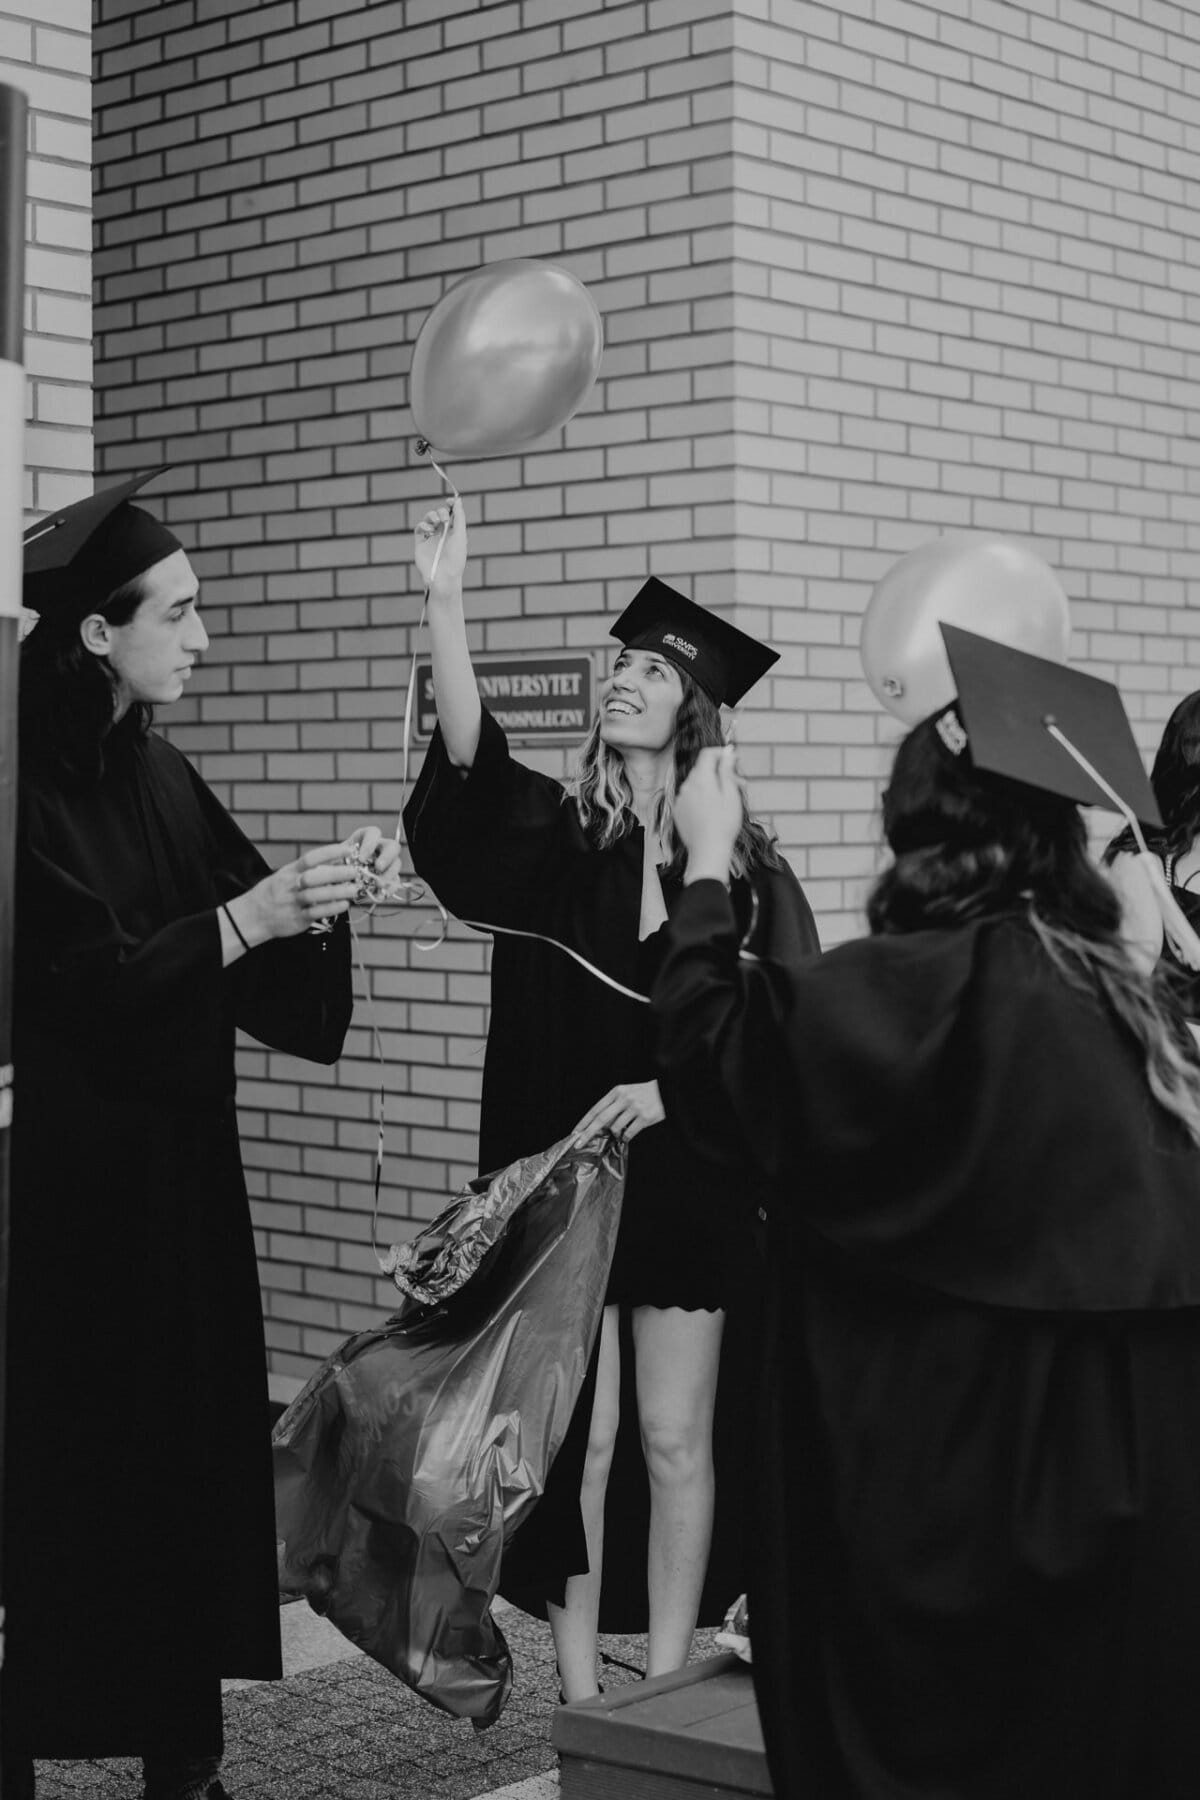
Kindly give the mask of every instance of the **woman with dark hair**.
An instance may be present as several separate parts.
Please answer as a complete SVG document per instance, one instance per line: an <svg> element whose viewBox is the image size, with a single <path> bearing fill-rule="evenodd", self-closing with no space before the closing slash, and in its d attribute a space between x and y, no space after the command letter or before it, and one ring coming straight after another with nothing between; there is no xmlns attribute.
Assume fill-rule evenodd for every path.
<svg viewBox="0 0 1200 1800"><path fill-rule="evenodd" d="M480 1169L497 1169L578 1129L581 1136L606 1127L631 1142L625 1202L594 1372L544 1497L506 1555L503 1591L531 1611L549 1611L565 1698L575 1700L596 1693L597 1630L649 1630L648 1674L663 1673L686 1662L699 1612L716 1621L737 1589L739 1564L721 1567L742 1482L713 1483L713 1416L727 1315L751 1269L753 1188L694 1154L662 1107L654 1071L647 995L687 858L673 825L674 794L703 746L721 743L720 701L734 702L776 655L659 582L650 581L612 629L621 644L571 789L511 758L503 731L481 704L467 642L462 597L467 539L461 503L429 513L416 528L416 564L429 586L429 623L439 727L405 816L414 865L451 912L496 929L480 1135ZM811 912L769 836L742 803L732 852L731 902L744 934L789 965L818 948ZM732 1515L713 1540L714 1504ZM597 977L545 938L592 963ZM642 1494L630 1493L634 1461Z"/></svg>
<svg viewBox="0 0 1200 1800"><path fill-rule="evenodd" d="M1200 692L1194 692L1179 702L1165 725L1151 771L1151 784L1163 821L1162 831L1146 833L1147 847L1160 858L1171 894L1194 929L1200 929ZM1124 907L1126 936L1143 966L1156 967L1190 1017L1200 1017L1200 974L1184 962L1163 930L1162 919L1130 830L1125 830L1107 847L1104 860Z"/></svg>
<svg viewBox="0 0 1200 1800"><path fill-rule="evenodd" d="M235 1108L235 1028L272 1048L327 1064L338 1058L352 1009L346 915L360 876L353 852L372 855L380 833L368 826L343 843L311 850L273 872L181 753L149 728L153 708L177 701L209 640L197 609L199 582L177 537L129 499L140 477L45 520L26 546L24 599L33 628L21 646L14 984L14 1105L4 1493L6 1608L1 1779L5 1800L33 1794L35 1760L141 1755L147 1800L221 1796L222 1676L279 1677L280 1649L265 1355L255 1247L240 1156ZM390 845L375 858L380 873L397 859Z"/></svg>
<svg viewBox="0 0 1200 1800"><path fill-rule="evenodd" d="M724 886L740 810L728 752L704 751L674 808L689 860L654 998L665 1105L715 1156L732 1144L769 1179L766 1329L750 1597L753 1668L774 1790L781 1800L1009 1800L1187 1800L1196 1790L1200 1729L1194 1698L1200 1651L1200 1067L1185 1029L1126 952L1117 897L1092 861L1075 804L977 769L954 713L918 725L898 748L883 809L892 862L869 898L870 933L797 972L745 961Z"/></svg>

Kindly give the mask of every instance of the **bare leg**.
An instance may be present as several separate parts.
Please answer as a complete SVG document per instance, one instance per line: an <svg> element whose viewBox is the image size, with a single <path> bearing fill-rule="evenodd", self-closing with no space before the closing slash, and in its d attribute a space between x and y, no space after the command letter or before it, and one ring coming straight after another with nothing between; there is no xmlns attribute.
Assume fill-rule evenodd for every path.
<svg viewBox="0 0 1200 1800"><path fill-rule="evenodd" d="M597 1641L603 1550L605 1496L616 1436L619 1407L620 1361L617 1308L606 1307L603 1314L594 1402L580 1499L588 1554L589 1572L568 1577L562 1608L550 1603L547 1608L564 1697L570 1702L597 1694Z"/></svg>
<svg viewBox="0 0 1200 1800"><path fill-rule="evenodd" d="M649 1626L647 1676L671 1672L686 1664L695 1628L711 1541L714 1497L712 1426L724 1313L643 1307L634 1310L633 1322L640 1429L650 1485L651 1506L648 1558Z"/></svg>

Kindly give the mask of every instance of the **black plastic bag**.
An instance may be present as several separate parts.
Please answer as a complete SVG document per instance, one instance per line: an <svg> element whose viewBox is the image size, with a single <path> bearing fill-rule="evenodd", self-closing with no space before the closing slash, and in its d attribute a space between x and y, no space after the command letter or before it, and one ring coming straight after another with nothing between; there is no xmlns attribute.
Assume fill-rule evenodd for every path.
<svg viewBox="0 0 1200 1800"><path fill-rule="evenodd" d="M601 1319L624 1185L626 1149L607 1134L580 1148L568 1139L466 1191L409 1247L403 1273L421 1293L452 1291L435 1305L409 1297L383 1327L353 1336L330 1357L280 1419L274 1439L281 1593L302 1595L353 1641L433 1705L482 1727L496 1721L512 1688L511 1658L491 1612L504 1544L536 1504L579 1397Z"/></svg>

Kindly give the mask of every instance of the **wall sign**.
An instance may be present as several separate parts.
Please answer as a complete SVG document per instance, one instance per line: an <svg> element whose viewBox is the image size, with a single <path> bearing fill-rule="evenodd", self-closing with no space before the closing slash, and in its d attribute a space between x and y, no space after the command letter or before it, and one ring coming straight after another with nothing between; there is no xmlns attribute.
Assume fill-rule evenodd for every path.
<svg viewBox="0 0 1200 1800"><path fill-rule="evenodd" d="M503 656L479 656L472 658L482 700L509 736L533 742L582 738L591 726L594 708L592 659L587 655L528 653ZM419 659L416 670L417 689L414 736L419 741L429 740L437 721L430 660Z"/></svg>

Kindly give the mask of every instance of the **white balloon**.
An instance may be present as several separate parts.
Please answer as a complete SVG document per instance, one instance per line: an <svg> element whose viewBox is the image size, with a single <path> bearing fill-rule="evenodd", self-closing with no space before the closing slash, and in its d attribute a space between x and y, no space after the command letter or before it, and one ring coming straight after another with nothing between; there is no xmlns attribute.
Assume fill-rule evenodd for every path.
<svg viewBox="0 0 1200 1800"><path fill-rule="evenodd" d="M1066 662L1071 635L1067 597L1051 568L1023 543L1002 537L944 537L913 550L893 565L876 585L863 618L859 655L868 684L887 710L910 726L947 705L955 696L955 684L939 628L945 622L1051 661Z"/></svg>
<svg viewBox="0 0 1200 1800"><path fill-rule="evenodd" d="M509 259L486 265L455 282L431 311L416 337L409 379L410 409L419 432L437 455L490 456L521 448L562 427L585 400L599 372L603 348L603 322L590 291L567 269L533 259Z"/></svg>

